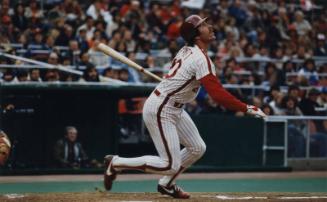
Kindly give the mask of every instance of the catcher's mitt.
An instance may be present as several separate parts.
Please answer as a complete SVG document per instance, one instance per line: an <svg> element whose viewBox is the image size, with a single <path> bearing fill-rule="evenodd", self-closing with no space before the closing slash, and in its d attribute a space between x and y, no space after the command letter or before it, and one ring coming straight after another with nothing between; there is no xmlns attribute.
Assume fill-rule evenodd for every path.
<svg viewBox="0 0 327 202"><path fill-rule="evenodd" d="M4 165L6 162L10 154L11 145L10 141L8 137L4 132L0 130L0 166Z"/></svg>

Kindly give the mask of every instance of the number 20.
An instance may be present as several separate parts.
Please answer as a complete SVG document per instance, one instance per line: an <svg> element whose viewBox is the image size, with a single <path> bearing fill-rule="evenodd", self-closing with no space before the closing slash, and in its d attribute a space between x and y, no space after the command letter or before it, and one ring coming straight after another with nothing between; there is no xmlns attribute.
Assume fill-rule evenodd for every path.
<svg viewBox="0 0 327 202"><path fill-rule="evenodd" d="M176 74L178 70L181 66L182 64L182 60L180 59L174 59L172 62L172 64L168 73L165 77L166 78L170 78L176 75Z"/></svg>

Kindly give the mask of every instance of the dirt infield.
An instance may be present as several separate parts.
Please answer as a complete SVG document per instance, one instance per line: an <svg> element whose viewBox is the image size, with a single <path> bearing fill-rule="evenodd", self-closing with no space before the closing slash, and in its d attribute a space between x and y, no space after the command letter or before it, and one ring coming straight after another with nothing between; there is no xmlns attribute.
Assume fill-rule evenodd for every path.
<svg viewBox="0 0 327 202"><path fill-rule="evenodd" d="M28 201L39 202L43 201L70 202L93 202L97 201L104 202L123 202L131 201L129 202L144 201L163 202L176 201L181 201L155 193L109 193L95 192L93 193L61 193L57 194L53 193L49 194L28 194L20 195L16 194L6 195L0 195L0 201L6 202L19 201L17 202ZM254 201L258 202L265 201L295 201L308 202L306 201L314 202L327 201L327 194L319 194L297 193L229 193L192 193L192 198L183 201L191 202L232 201Z"/></svg>

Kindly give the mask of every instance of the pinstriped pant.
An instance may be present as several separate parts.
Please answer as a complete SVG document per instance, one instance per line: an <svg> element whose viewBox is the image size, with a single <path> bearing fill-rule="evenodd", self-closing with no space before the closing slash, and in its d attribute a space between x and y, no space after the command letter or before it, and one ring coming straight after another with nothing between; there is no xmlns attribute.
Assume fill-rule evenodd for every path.
<svg viewBox="0 0 327 202"><path fill-rule="evenodd" d="M204 154L206 147L195 125L188 114L183 109L174 107L174 101L170 98L166 97L162 95L158 96L152 93L145 103L143 110L143 119L157 150L159 156L145 156L134 158L124 158L118 157L113 162L113 167L118 170L127 169L137 169L152 173L167 175L162 178L159 183L164 185L171 184L180 172L191 165L196 161ZM181 144L185 147L181 151L180 144Z"/></svg>

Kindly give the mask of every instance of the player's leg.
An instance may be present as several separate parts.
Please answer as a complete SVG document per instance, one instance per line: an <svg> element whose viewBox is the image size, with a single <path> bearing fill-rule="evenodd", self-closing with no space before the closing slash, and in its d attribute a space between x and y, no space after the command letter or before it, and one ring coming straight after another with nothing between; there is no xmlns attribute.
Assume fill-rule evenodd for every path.
<svg viewBox="0 0 327 202"><path fill-rule="evenodd" d="M169 186L173 185L175 180L178 176L180 174L200 158L202 157L206 149L206 146L197 129L194 123L188 114L184 111L183 111L181 115L181 117L180 121L176 125L181 144L185 147L181 152L181 156L182 160L181 168L177 172L172 175L167 175L163 177L159 180L159 184Z"/></svg>
<svg viewBox="0 0 327 202"><path fill-rule="evenodd" d="M133 158L124 158L115 156L112 161L112 166L114 170L118 171L126 169L134 169L141 170L146 172L164 174L171 174L175 173L179 170L181 163L180 148L180 144L177 132L176 125L178 119L174 112L169 111L169 107L164 107L162 104L162 107L158 109L157 105L152 103L148 103L144 106L143 113L143 118L146 125L149 131L159 155L160 156L145 156Z"/></svg>

